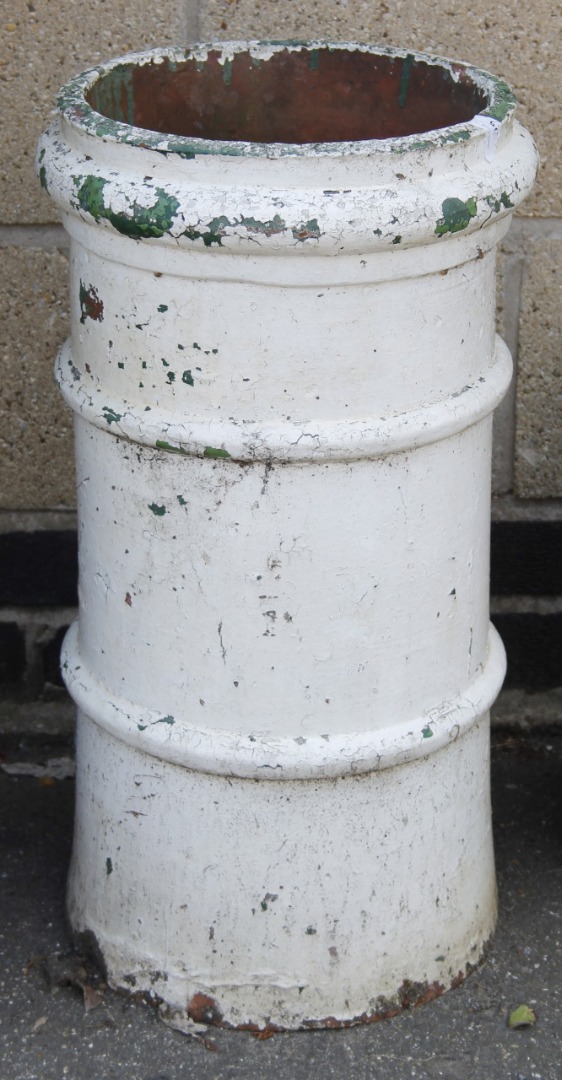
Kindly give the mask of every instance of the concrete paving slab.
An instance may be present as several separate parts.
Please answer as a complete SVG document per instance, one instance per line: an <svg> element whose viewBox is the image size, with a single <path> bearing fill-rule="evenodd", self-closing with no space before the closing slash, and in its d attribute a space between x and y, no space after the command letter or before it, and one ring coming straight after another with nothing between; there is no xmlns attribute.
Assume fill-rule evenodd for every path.
<svg viewBox="0 0 562 1080"><path fill-rule="evenodd" d="M73 780L0 773L0 1080L186 1080L327 1080L351 1077L358 1080L561 1080L562 1068L562 735L552 732L525 735L498 731L494 736L493 773L494 820L501 917L485 963L457 989L432 1002L371 1026L343 1031L291 1033L260 1040L248 1034L208 1029L195 1038L170 1029L159 1020L156 1009L105 989L89 963L73 952L65 925L64 894L71 839L73 807ZM12 733L0 739L1 764L40 763L68 757L71 748L67 735L22 736ZM538 1017L532 1026L511 1030L506 1024L511 1011L525 1003Z"/></svg>

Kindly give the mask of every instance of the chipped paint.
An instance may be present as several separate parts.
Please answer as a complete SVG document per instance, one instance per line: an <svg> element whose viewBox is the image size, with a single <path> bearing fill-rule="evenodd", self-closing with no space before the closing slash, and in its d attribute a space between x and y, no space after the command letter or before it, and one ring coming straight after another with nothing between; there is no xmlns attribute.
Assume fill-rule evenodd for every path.
<svg viewBox="0 0 562 1080"><path fill-rule="evenodd" d="M223 81L225 86L230 86L232 81L232 61L229 59L225 59L223 63Z"/></svg>
<svg viewBox="0 0 562 1080"><path fill-rule="evenodd" d="M218 448L207 446L204 449L203 456L211 458L230 458L231 456L227 450L223 448Z"/></svg>
<svg viewBox="0 0 562 1080"><path fill-rule="evenodd" d="M63 88L58 99L59 108L71 122L78 123L91 134L106 139L122 140L166 155L175 154L191 160L197 155L245 156L249 153L255 156L269 156L265 144L201 139L163 134L140 128L131 128L132 106L130 95L130 58L119 59L78 76ZM307 49L309 56L310 71L318 71L323 50L344 49L348 52L369 53L403 63L401 71L421 62L429 66L440 66L445 76L453 83L469 79L486 94L487 102L481 113L502 122L512 115L515 105L512 91L502 80L470 66L411 51L349 43L336 46L323 42L258 42L237 43L222 42L204 46L195 45L188 49L161 49L132 58L139 64L169 64L171 69L191 61L199 71L203 71L212 50L223 67L223 81L230 82L233 62L236 52L245 51L250 55L252 67L258 70L279 52L296 53ZM110 101L103 101L97 88L99 112L88 104L85 96L96 84L108 86ZM277 153L292 155L304 153L302 145L289 143L286 147L279 143ZM339 144L316 142L316 148L327 154L339 153ZM407 80L403 74L401 92L402 98L407 90ZM445 138L454 137L456 129L454 125L446 132ZM396 141L407 145L407 138ZM99 78L106 75L105 85Z"/></svg>
<svg viewBox="0 0 562 1080"><path fill-rule="evenodd" d="M122 418L122 414L118 413L109 406L103 406L103 418L108 425L119 422Z"/></svg>
<svg viewBox="0 0 562 1080"><path fill-rule="evenodd" d="M472 218L476 217L477 211L477 206L476 199L472 197L466 200L462 200L456 197L449 197L442 202L442 212L443 216L438 220L435 229L435 235L442 236L448 233L455 233L467 228Z"/></svg>
<svg viewBox="0 0 562 1080"><path fill-rule="evenodd" d="M171 444L165 440L155 439L155 447L158 449L164 450L171 453L178 454L186 454L186 452L183 448L179 446L175 446Z"/></svg>
<svg viewBox="0 0 562 1080"><path fill-rule="evenodd" d="M81 313L80 323L84 324L87 318L93 321L102 322L104 315L104 305L98 294L96 288L92 285L86 286L80 279L79 288L79 301Z"/></svg>
<svg viewBox="0 0 562 1080"><path fill-rule="evenodd" d="M412 66L414 61L414 57L411 53L406 55L402 67L402 72L400 82L398 107L402 109L406 106L408 87Z"/></svg>
<svg viewBox="0 0 562 1080"><path fill-rule="evenodd" d="M93 217L96 222L107 220L118 232L136 239L161 238L170 228L180 205L178 199L159 187L154 188L155 202L149 206L143 206L135 202L129 204L128 211L115 211L105 203L104 191L108 183L107 179L98 176L90 175L85 177L75 176L76 199L79 208Z"/></svg>
<svg viewBox="0 0 562 1080"><path fill-rule="evenodd" d="M239 223L250 233L260 234L268 237L281 234L286 230L287 226L285 221L279 214L275 214L272 219L265 221L260 221L253 217L249 217L241 216Z"/></svg>
<svg viewBox="0 0 562 1080"><path fill-rule="evenodd" d="M303 242L309 239L319 239L321 235L320 227L316 218L311 219L292 228L293 237L299 242Z"/></svg>
<svg viewBox="0 0 562 1080"><path fill-rule="evenodd" d="M198 992L193 995L189 1001L187 1007L187 1015L189 1019L198 1024L216 1025L220 1025L222 1020L222 1014L214 998L204 993Z"/></svg>
<svg viewBox="0 0 562 1080"><path fill-rule="evenodd" d="M514 208L514 204L510 198L507 192L503 191L499 197L492 195L487 196L485 200L494 213L499 213L505 209L509 210Z"/></svg>
<svg viewBox="0 0 562 1080"><path fill-rule="evenodd" d="M225 215L221 215L208 222L203 231L198 227L189 227L185 229L183 235L190 240L195 241L201 239L206 247L211 247L216 244L222 247L222 242L226 228L232 224Z"/></svg>
<svg viewBox="0 0 562 1080"><path fill-rule="evenodd" d="M75 930L95 933L112 985L151 995L194 1021L264 1032L367 1023L436 997L481 955L496 918L489 803L483 796L488 757L488 713L505 671L501 643L488 623L486 551L491 416L509 381L510 360L493 327L490 299L495 244L531 184L535 153L498 81L463 65L370 46L225 42L157 52L99 67L69 84L39 152L37 168L73 234L74 288L86 290L57 364L57 380L77 419L82 578L80 621L66 637L62 670L78 709L79 813L69 885L69 917ZM245 77L267 79L270 59L297 60L307 86L297 119L305 124L308 99L342 47L348 63L381 56L380 69L392 71L392 110L406 133L423 63L430 82L481 109L472 119L397 136L324 142L283 143L189 138L134 125L144 114L136 96L137 76L205 78L210 64L221 102L243 91ZM109 885L103 870L107 846L119 861ZM406 925L394 915L403 902L411 913ZM502 105L504 120L484 115ZM319 885L318 865L332 866Z"/></svg>

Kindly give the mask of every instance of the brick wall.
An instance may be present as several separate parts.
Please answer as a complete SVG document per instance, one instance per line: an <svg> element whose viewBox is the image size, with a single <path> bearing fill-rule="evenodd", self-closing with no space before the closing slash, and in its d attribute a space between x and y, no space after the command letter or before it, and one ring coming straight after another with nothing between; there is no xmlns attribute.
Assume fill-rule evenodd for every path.
<svg viewBox="0 0 562 1080"><path fill-rule="evenodd" d="M36 182L33 165L36 140L47 121L59 85L77 71L129 50L215 38L315 38L370 41L450 55L493 71L511 82L520 103L519 118L533 131L542 159L536 189L511 228L500 262L498 323L516 359L517 375L511 393L498 411L495 425L492 584L494 618L508 646L511 686L539 690L562 684L558 658L562 653L559 547L562 524L562 395L560 391L562 340L562 195L559 184L562 161L562 10L543 0L492 6L480 0L465 6L430 0L303 0L162 0L158 5L111 0L84 8L73 0L14 0L5 4L0 47L0 78L2 82L3 167L0 173L0 241L2 264L2 342L0 352L0 695L32 699L49 692L58 680L56 660L61 633L73 613L76 584L74 490L71 417L52 382L52 361L67 332L66 238L50 202Z"/></svg>

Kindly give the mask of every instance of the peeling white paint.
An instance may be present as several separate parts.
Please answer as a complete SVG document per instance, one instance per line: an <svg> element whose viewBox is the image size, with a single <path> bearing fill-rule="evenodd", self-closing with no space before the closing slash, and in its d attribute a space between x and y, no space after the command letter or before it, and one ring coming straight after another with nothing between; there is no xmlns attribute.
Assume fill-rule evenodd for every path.
<svg viewBox="0 0 562 1080"><path fill-rule="evenodd" d="M114 122L100 134L82 96L104 67L75 80L61 99L61 113L41 142L38 163L71 237L72 336L57 359L57 380L75 414L80 530L80 618L66 638L63 673L78 707L77 817L68 902L72 926L95 935L112 984L157 996L191 1021L294 1028L364 1021L443 991L476 964L493 929L496 909L488 782L488 712L504 676L504 650L488 619L488 552L492 412L508 386L512 361L494 331L494 259L512 212L531 186L537 161L532 142L507 109L502 122L484 113L464 125L415 138L311 146L204 144L167 137ZM215 47L226 63L240 45L194 46L201 64ZM250 45L264 63L279 48L306 46ZM473 79L494 97L496 82L478 71Z"/></svg>

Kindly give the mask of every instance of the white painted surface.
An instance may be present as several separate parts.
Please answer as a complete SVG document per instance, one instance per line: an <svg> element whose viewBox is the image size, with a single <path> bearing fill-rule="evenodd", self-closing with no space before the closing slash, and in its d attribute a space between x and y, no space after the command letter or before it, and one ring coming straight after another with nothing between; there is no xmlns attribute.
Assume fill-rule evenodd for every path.
<svg viewBox="0 0 562 1080"><path fill-rule="evenodd" d="M146 990L195 1016L203 999L215 1021L289 1027L366 1018L447 987L479 958L494 925L496 907L489 802L487 713L504 677L503 650L487 619L491 415L510 381L510 355L494 334L494 252L513 208L532 183L536 161L531 139L509 114L490 138L490 124L471 123L468 138L456 142L454 128L428 135L425 149L406 139L276 154L185 158L97 137L69 112L45 137L40 159L72 239L72 339L57 361L60 387L75 411L80 531L80 620L67 636L64 674L79 708L77 823L69 895L72 925L95 934L114 984ZM130 239L111 224L110 213L134 217L135 204L151 207L156 187L174 195L179 207L163 237ZM466 227L439 234L444 199L474 200ZM231 222L212 246L186 235L186 224L223 215ZM103 214L96 221L77 198L86 171L103 184ZM280 213L283 230L257 235L240 222ZM315 218L319 234L295 240L296 224Z"/></svg>

